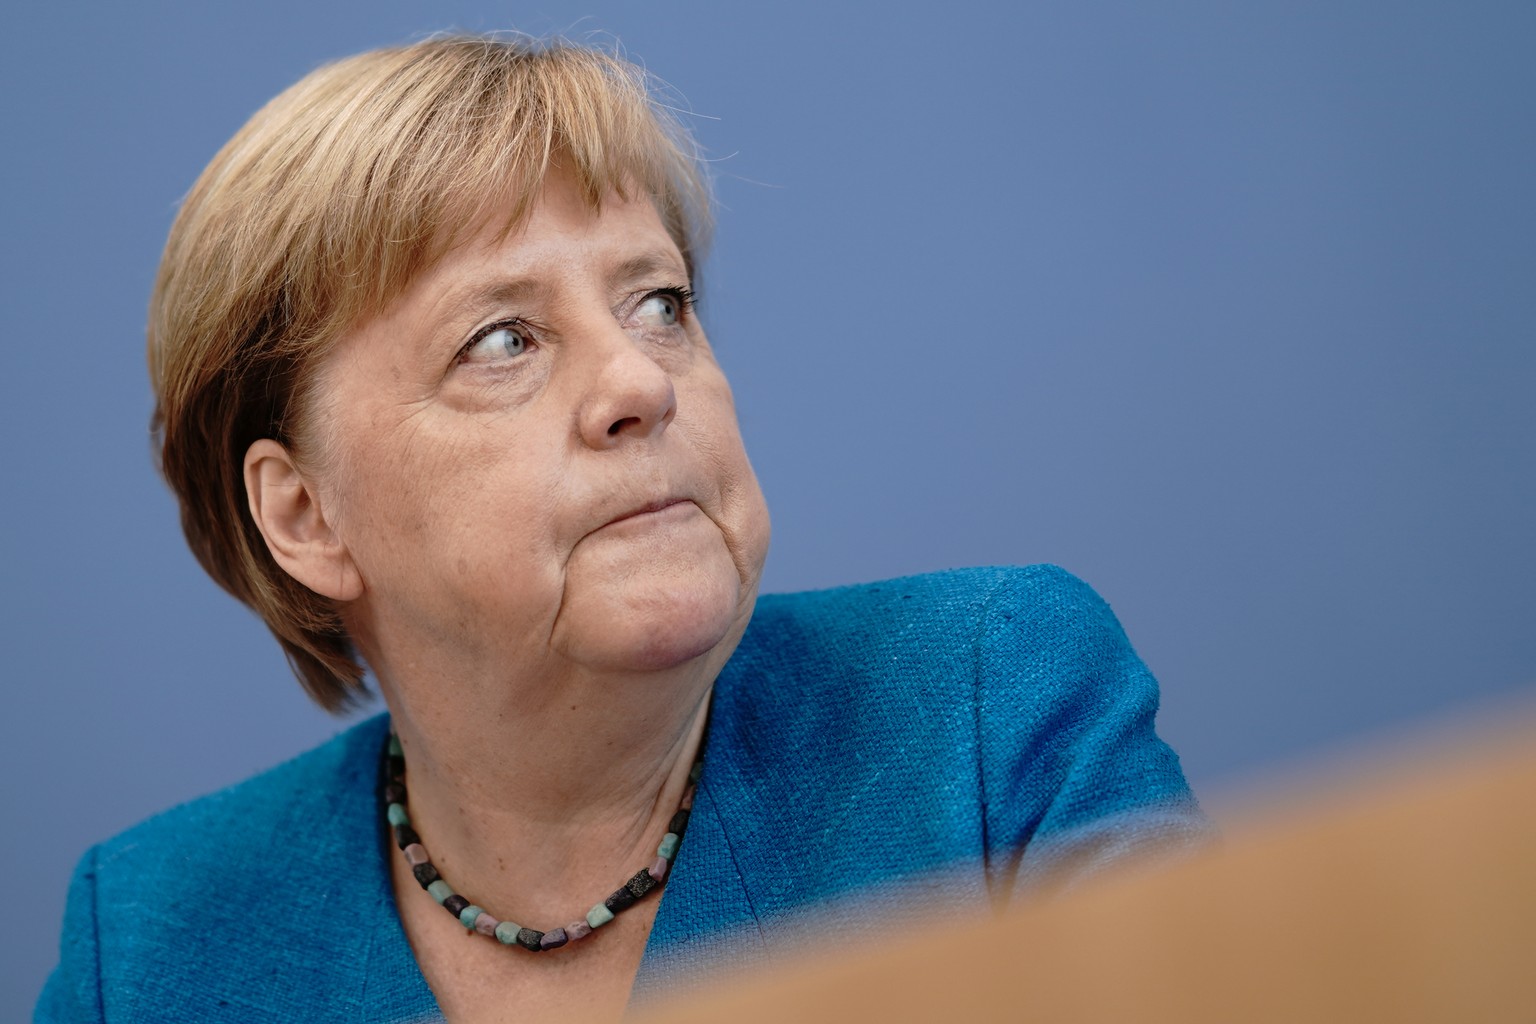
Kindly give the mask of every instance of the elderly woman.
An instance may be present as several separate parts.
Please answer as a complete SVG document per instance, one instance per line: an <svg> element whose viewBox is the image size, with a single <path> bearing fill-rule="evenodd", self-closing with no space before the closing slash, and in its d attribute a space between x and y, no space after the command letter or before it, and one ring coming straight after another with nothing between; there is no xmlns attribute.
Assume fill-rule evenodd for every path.
<svg viewBox="0 0 1536 1024"><path fill-rule="evenodd" d="M149 345L161 460L192 548L211 576L265 619L310 695L331 711L355 703L370 672L389 712L254 780L166 813L86 853L70 889L61 962L38 1006L39 1021L489 1020L614 1017L632 1000L777 951L810 950L893 921L920 928L935 915L1002 904L1025 887L1072 876L1136 848L1184 842L1203 828L1174 756L1152 731L1157 691L1103 601L1057 568L972 570L758 600L769 518L690 290L707 231L708 195L690 140L649 97L640 71L601 52L499 39L452 38L358 56L315 72L262 109L203 172L173 226L153 298Z"/></svg>

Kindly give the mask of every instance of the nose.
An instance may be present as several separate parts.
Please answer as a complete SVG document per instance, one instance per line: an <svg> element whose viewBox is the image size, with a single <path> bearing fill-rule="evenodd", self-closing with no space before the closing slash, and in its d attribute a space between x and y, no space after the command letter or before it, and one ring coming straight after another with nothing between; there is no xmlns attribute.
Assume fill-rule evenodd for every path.
<svg viewBox="0 0 1536 1024"><path fill-rule="evenodd" d="M578 427L582 440L593 449L615 448L629 440L658 437L676 415L676 397L671 375L622 329L608 332L594 354L597 364L591 387L580 409Z"/></svg>

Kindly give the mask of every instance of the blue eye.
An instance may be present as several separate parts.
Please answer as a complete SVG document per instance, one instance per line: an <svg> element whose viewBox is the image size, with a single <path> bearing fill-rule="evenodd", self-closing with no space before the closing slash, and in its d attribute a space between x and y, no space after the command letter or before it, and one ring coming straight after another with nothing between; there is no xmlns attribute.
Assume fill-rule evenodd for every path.
<svg viewBox="0 0 1536 1024"><path fill-rule="evenodd" d="M658 292L646 297L636 309L634 316L643 326L658 327L667 327L676 326L682 318L683 304L679 297L668 292Z"/></svg>
<svg viewBox="0 0 1536 1024"><path fill-rule="evenodd" d="M488 363L520 356L527 350L530 340L527 330L518 324L493 325L475 338L461 352L460 361L467 363Z"/></svg>

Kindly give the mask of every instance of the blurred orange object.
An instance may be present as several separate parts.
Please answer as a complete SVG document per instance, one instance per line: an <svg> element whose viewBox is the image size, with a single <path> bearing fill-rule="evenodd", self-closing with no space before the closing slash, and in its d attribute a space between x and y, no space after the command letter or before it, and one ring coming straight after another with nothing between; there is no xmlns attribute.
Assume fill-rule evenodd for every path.
<svg viewBox="0 0 1536 1024"><path fill-rule="evenodd" d="M1218 848L1163 870L1121 871L1039 906L907 940L786 966L666 1005L640 1019L673 1024L769 1024L864 1021L1288 1021L1536 1021L1536 721L1522 718L1522 727L1388 766L1390 770L1351 775L1301 805L1271 811L1232 828Z"/></svg>

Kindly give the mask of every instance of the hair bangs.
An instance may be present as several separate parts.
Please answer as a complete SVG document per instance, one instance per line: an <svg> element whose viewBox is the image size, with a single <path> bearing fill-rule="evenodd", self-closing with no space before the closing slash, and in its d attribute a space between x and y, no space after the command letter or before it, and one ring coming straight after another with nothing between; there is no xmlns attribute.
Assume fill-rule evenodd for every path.
<svg viewBox="0 0 1536 1024"><path fill-rule="evenodd" d="M330 208L319 220L332 234L319 247L336 256L323 279L346 286L326 299L343 328L378 310L449 249L503 218L499 231L512 233L524 222L553 168L571 174L594 211L610 196L651 199L692 275L707 243L710 219L708 186L690 136L669 109L652 99L652 84L644 71L609 54L565 44L453 38L409 57L424 66L391 69L347 120L348 134L365 132L385 141L372 160L353 160L327 201ZM337 138L343 146L359 140Z"/></svg>

